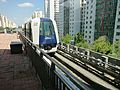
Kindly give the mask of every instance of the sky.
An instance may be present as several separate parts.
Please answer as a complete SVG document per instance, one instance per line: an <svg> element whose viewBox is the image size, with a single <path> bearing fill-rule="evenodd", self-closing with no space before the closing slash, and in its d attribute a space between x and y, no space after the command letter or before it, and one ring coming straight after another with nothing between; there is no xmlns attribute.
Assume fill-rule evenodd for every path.
<svg viewBox="0 0 120 90"><path fill-rule="evenodd" d="M13 21L18 25L22 25L26 20L32 16L32 14L35 10L39 10L44 11L44 0L0 0L0 13L5 16L12 21Z"/></svg>

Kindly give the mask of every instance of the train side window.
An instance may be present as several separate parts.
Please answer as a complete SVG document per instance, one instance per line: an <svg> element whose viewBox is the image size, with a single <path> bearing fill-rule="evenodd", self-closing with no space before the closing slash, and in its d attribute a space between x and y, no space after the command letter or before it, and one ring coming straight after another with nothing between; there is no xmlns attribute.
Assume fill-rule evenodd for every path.
<svg viewBox="0 0 120 90"><path fill-rule="evenodd" d="M40 25L40 35L43 35L43 22L41 22Z"/></svg>

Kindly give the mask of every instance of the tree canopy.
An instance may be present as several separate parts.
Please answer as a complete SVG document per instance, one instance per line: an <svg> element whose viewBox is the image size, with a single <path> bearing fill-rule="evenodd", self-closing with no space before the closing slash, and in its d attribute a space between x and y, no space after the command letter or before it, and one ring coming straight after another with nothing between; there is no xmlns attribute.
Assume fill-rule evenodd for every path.
<svg viewBox="0 0 120 90"><path fill-rule="evenodd" d="M72 41L72 36L71 36L68 34L67 34L62 38L62 42L66 43L67 44L71 43L70 42L71 39Z"/></svg>
<svg viewBox="0 0 120 90"><path fill-rule="evenodd" d="M111 51L111 45L107 37L108 36L102 36L100 37L96 40L94 42L92 46L92 50L105 54L107 54L111 53L112 49Z"/></svg>
<svg viewBox="0 0 120 90"><path fill-rule="evenodd" d="M113 51L112 56L116 57L120 57L120 39L116 41L113 46Z"/></svg>
<svg viewBox="0 0 120 90"><path fill-rule="evenodd" d="M81 47L88 48L89 45L88 44L86 40L84 40L84 37L79 33L77 33L74 38L74 40L77 46Z"/></svg>

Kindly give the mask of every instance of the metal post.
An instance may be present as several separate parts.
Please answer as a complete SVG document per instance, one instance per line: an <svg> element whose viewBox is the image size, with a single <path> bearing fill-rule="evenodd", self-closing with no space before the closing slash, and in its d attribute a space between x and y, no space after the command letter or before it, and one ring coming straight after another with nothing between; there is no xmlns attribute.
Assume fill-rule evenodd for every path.
<svg viewBox="0 0 120 90"><path fill-rule="evenodd" d="M108 66L108 57L107 56L103 56L101 57L105 58L105 70Z"/></svg>
<svg viewBox="0 0 120 90"><path fill-rule="evenodd" d="M87 51L87 60L89 60L90 55L90 51L88 49Z"/></svg>
<svg viewBox="0 0 120 90"><path fill-rule="evenodd" d="M51 86L51 90L55 90L55 73L54 75L55 68L55 64L53 62L51 65L50 72L51 80L50 84ZM52 85L51 83L52 81Z"/></svg>
<svg viewBox="0 0 120 90"><path fill-rule="evenodd" d="M68 53L69 52L70 46L68 43L67 48Z"/></svg>

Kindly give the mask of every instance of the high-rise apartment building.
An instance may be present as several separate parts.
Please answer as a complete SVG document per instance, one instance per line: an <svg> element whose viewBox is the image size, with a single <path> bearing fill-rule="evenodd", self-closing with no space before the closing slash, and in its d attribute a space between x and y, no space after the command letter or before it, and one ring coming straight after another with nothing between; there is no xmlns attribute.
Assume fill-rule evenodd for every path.
<svg viewBox="0 0 120 90"><path fill-rule="evenodd" d="M59 19L60 21L59 16L59 0L54 0L54 19L56 22L58 30L59 30Z"/></svg>
<svg viewBox="0 0 120 90"><path fill-rule="evenodd" d="M32 14L32 20L34 18L43 17L43 15L42 11L37 10L33 12L35 13Z"/></svg>
<svg viewBox="0 0 120 90"><path fill-rule="evenodd" d="M60 16L59 21L59 33L60 37L62 37L67 34L69 34L69 13L70 7L69 9L70 5L69 7L70 3L70 1L68 0L60 0L59 7L59 18Z"/></svg>
<svg viewBox="0 0 120 90"><path fill-rule="evenodd" d="M2 23L0 19L0 28L1 26L2 28L2 24L1 23Z"/></svg>
<svg viewBox="0 0 120 90"><path fill-rule="evenodd" d="M57 25L58 31L59 29L59 19L60 21L59 16L59 0L44 0L44 11L45 17L47 17L55 20Z"/></svg>
<svg viewBox="0 0 120 90"><path fill-rule="evenodd" d="M80 28L81 24L80 25L81 21L81 10L82 4L82 0L68 0L70 1L70 5L69 10L70 8L69 13L69 33L72 37L73 36L77 33L80 32Z"/></svg>
<svg viewBox="0 0 120 90"><path fill-rule="evenodd" d="M84 34L84 39L89 43L93 43L94 39L95 23L96 15L96 0L85 0L84 2L85 6L82 8L86 8L82 10L84 10L82 13L84 12L85 13L83 17L85 16L85 21L82 22L84 22L83 26L84 24L83 28Z"/></svg>
<svg viewBox="0 0 120 90"><path fill-rule="evenodd" d="M53 19L54 19L54 0L44 0L44 11L45 17L47 17Z"/></svg>
<svg viewBox="0 0 120 90"><path fill-rule="evenodd" d="M113 42L114 44L116 40L117 41L119 38L120 40L120 0L118 0L117 4L116 17L114 30L114 37Z"/></svg>
<svg viewBox="0 0 120 90"><path fill-rule="evenodd" d="M2 27L2 18L0 13L0 27Z"/></svg>
<svg viewBox="0 0 120 90"><path fill-rule="evenodd" d="M86 0L85 11L85 26L83 30L84 30L84 39L87 40L88 43L93 43L93 41L97 39L101 36L106 35L111 43L112 43L114 38L112 37L114 37L119 38L117 37L116 37L116 33L115 33L117 30L118 29L114 27L117 27L118 23L116 20L114 20L119 18L118 14L119 12L118 6L119 7L117 4L119 0ZM118 33L117 33L118 36L120 34ZM116 21L116 23L114 22ZM117 10L117 13L116 12Z"/></svg>
<svg viewBox="0 0 120 90"><path fill-rule="evenodd" d="M80 21L81 19L80 26L80 34L82 34L84 36L85 23L85 16L86 12L85 14L86 6L86 0L82 0L81 3L81 11L80 18L81 16Z"/></svg>
<svg viewBox="0 0 120 90"><path fill-rule="evenodd" d="M116 17L117 3L119 0L96 0L96 14L95 27L94 38L96 39L101 36L106 35L111 43L113 42L114 32L115 21Z"/></svg>
<svg viewBox="0 0 120 90"><path fill-rule="evenodd" d="M48 10L48 0L44 0L44 16L47 17L49 16L47 16Z"/></svg>
<svg viewBox="0 0 120 90"><path fill-rule="evenodd" d="M1 24L4 29L6 27L5 22L5 16L1 15L0 18L1 16Z"/></svg>
<svg viewBox="0 0 120 90"><path fill-rule="evenodd" d="M0 14L0 27L6 28L7 27L11 28L15 28L16 26L17 25L6 17Z"/></svg>
<svg viewBox="0 0 120 90"><path fill-rule="evenodd" d="M89 43L91 44L97 39L101 36L106 35L111 43L112 43L114 38L116 39L120 38L120 33L119 31L120 27L119 23L120 19L119 13L120 15L119 6L120 1L118 0L60 0L60 26L59 33L61 37L67 34L71 34L69 35L73 36L78 32L79 32L83 35L85 40Z"/></svg>
<svg viewBox="0 0 120 90"><path fill-rule="evenodd" d="M61 37L65 36L67 34L71 34L69 35L73 36L77 33L81 31L81 27L80 29L81 25L81 21L82 23L81 18L81 9L82 1L80 0L60 0L60 26L59 33Z"/></svg>
<svg viewBox="0 0 120 90"><path fill-rule="evenodd" d="M64 0L60 0L59 3L59 29L58 34L59 32L59 37L64 37L63 36L64 30ZM62 38L60 38L60 39L61 39Z"/></svg>

